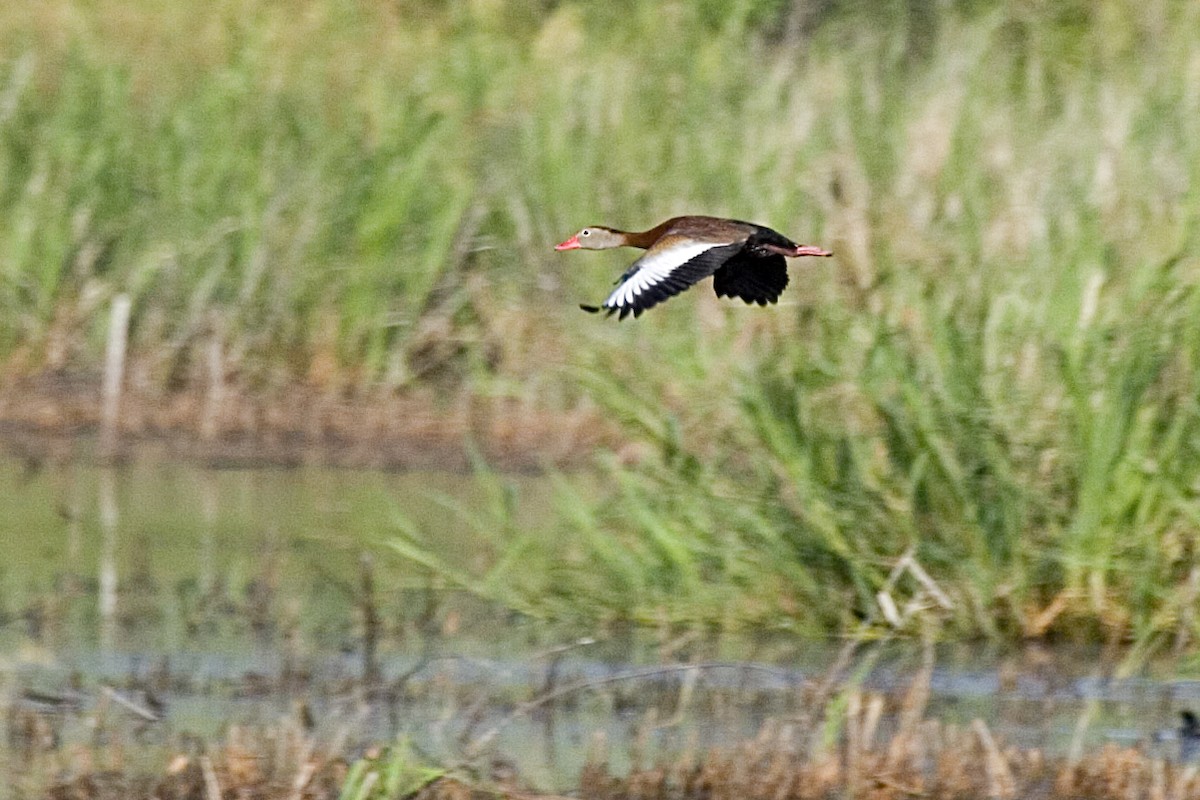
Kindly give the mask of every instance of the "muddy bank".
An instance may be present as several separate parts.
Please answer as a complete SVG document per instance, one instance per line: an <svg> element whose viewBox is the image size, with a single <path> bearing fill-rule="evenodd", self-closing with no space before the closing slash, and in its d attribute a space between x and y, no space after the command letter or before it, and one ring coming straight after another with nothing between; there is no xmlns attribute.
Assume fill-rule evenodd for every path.
<svg viewBox="0 0 1200 800"><path fill-rule="evenodd" d="M155 445L174 457L218 466L281 465L322 465L394 470L432 468L453 470L469 468L472 447L493 465L504 470L533 470L547 465L568 466L582 464L596 447L616 443L615 433L586 402L568 412L547 411L527 402L424 389L405 392L346 393L299 385L253 392L226 386L218 394L201 388L184 388L167 393L135 385L125 387L120 395L114 434L114 455L119 458L137 448ZM80 457L80 440L99 437L103 423L103 400L100 374L56 372L10 380L0 389L0 445L34 465Z"/></svg>

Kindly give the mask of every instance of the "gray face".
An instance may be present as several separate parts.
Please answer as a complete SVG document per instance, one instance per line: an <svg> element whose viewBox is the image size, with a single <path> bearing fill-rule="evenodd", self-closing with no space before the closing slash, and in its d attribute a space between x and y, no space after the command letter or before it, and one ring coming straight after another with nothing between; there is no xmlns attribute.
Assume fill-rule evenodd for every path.
<svg viewBox="0 0 1200 800"><path fill-rule="evenodd" d="M580 247L584 249L605 249L617 247L623 243L621 235L609 229L599 226L583 228L576 236Z"/></svg>

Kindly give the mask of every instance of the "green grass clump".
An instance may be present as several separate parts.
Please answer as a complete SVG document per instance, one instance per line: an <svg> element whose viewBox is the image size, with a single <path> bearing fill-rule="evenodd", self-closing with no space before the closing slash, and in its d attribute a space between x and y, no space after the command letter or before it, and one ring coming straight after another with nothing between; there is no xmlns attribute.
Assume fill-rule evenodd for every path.
<svg viewBox="0 0 1200 800"><path fill-rule="evenodd" d="M722 587L745 586L733 599L759 620L828 630L878 613L876 595L897 559L910 549L955 601L949 625L959 633L1005 637L1051 633L1163 643L1195 637L1193 561L1197 547L1198 397L1196 201L1190 186L1200 161L1180 113L1197 102L1166 64L1197 55L1196 43L1170 43L1151 54L1123 36L1127 26L1167 24L1153 12L1119 20L1107 9L1072 33L1074 65L1059 52L1039 52L1039 38L1014 40L1027 22L999 11L942 30L941 52L916 68L881 35L872 46L812 57L833 76L869 75L825 105L829 139L819 157L830 174L829 216L840 277L794 270L798 290L779 316L743 321L737 311L715 312L678 369L649 375L624 374L629 386L610 386L604 403L657 448L642 467L623 471L596 524L621 541L626 557L666 537L673 543L640 565L659 577L652 588L616 585L614 592L681 617L710 614L695 595L726 603Z"/></svg>
<svg viewBox="0 0 1200 800"><path fill-rule="evenodd" d="M349 768L339 796L341 800L371 800L412 796L424 787L446 774L446 770L425 764L413 751L411 744L403 739L391 746L356 760Z"/></svg>
<svg viewBox="0 0 1200 800"><path fill-rule="evenodd" d="M579 353L565 375L625 429L631 444L606 474L601 502L567 486L562 543L546 559L542 609L652 619L774 624L827 631L879 616L877 594L900 555L910 552L953 601L946 625L958 633L999 637L1048 634L1135 639L1152 647L1193 640L1200 473L1197 205L1200 151L1187 129L1200 100L1185 78L1200 52L1190 31L1196 12L1165 4L1134 8L1102 3L1043 13L1008 7L938 13L936 30L922 35L828 20L803 45L736 42L707 30L705 47L688 46L691 77L682 81L673 46L646 53L634 39L621 39L625 59L589 79L565 64L560 80L584 82L569 108L603 146L561 138L562 119L538 117L537 146L522 150L526 163L564 162L536 185L548 197L571 161L594 199L584 220L639 221L690 207L759 218L838 251L834 264L796 264L781 308L764 312L716 302L701 288L628 325L578 322L584 333L562 333Z"/></svg>

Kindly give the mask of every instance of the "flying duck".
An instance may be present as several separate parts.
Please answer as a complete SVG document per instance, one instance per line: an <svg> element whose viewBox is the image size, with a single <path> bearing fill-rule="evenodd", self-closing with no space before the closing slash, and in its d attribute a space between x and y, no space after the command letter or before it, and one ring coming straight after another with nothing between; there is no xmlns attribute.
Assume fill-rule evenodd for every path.
<svg viewBox="0 0 1200 800"><path fill-rule="evenodd" d="M603 310L622 319L631 314L636 318L645 310L683 291L695 283L711 275L717 297L739 297L748 304L775 303L788 282L785 258L808 256L832 256L831 252L812 245L799 245L772 229L749 222L705 216L674 217L644 232L627 232L601 226L586 227L554 248L558 251L581 249L599 250L627 246L645 249L646 253L634 262L618 280L616 287L601 306L581 305L582 309L593 313Z"/></svg>

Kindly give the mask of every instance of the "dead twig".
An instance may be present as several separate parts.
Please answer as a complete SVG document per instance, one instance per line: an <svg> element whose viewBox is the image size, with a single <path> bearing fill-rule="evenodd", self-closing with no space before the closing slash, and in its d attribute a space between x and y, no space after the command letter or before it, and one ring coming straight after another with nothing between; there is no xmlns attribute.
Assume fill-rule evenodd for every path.
<svg viewBox="0 0 1200 800"><path fill-rule="evenodd" d="M110 686L104 686L101 691L109 698L135 715L148 722L156 722L161 721L162 716L143 705L139 704L119 693Z"/></svg>

